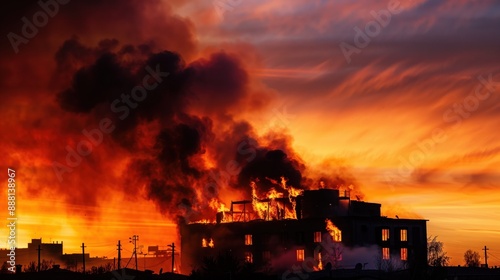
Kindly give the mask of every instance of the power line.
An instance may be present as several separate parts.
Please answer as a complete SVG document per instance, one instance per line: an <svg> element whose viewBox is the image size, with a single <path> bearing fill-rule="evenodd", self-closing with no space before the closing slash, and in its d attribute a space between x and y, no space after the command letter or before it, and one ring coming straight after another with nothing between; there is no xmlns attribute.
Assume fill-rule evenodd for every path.
<svg viewBox="0 0 500 280"><path fill-rule="evenodd" d="M500 258L499 258L490 252L488 252L488 255L491 256L497 260L499 260L500 262Z"/></svg>

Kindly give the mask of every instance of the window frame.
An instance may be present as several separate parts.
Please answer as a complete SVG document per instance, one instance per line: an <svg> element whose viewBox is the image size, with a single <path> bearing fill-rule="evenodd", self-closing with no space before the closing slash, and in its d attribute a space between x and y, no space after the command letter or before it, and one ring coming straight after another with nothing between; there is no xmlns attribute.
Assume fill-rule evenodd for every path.
<svg viewBox="0 0 500 280"><path fill-rule="evenodd" d="M388 228L382 228L381 231L381 241L389 241L390 237L390 229Z"/></svg>
<svg viewBox="0 0 500 280"><path fill-rule="evenodd" d="M296 252L296 260L300 262L300 261L304 261L305 259L305 250L303 249L297 249Z"/></svg>
<svg viewBox="0 0 500 280"><path fill-rule="evenodd" d="M244 241L245 245L249 246L253 245L253 235L251 234L245 234L244 239L245 239Z"/></svg>
<svg viewBox="0 0 500 280"><path fill-rule="evenodd" d="M389 260L390 258L390 248L388 247L383 247L382 250L382 259L385 260Z"/></svg>
<svg viewBox="0 0 500 280"><path fill-rule="evenodd" d="M405 242L409 241L408 240L408 230L405 228L401 228L400 231L400 241Z"/></svg>
<svg viewBox="0 0 500 280"><path fill-rule="evenodd" d="M401 248L400 252L401 260L403 261L407 261L408 259L408 248L404 247L402 248Z"/></svg>
<svg viewBox="0 0 500 280"><path fill-rule="evenodd" d="M317 243L321 243L322 241L322 232L320 231L316 231L312 234L314 234L313 237L314 242Z"/></svg>
<svg viewBox="0 0 500 280"><path fill-rule="evenodd" d="M253 263L253 253L248 251L246 251L245 254L245 262L249 263Z"/></svg>

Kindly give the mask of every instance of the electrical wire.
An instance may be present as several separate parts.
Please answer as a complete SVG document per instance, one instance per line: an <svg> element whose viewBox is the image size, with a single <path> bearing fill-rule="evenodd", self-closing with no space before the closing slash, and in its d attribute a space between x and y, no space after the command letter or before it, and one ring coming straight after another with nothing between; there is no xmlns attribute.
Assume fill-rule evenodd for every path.
<svg viewBox="0 0 500 280"><path fill-rule="evenodd" d="M489 256L491 256L495 259L499 261L500 261L500 258L496 257L496 256L489 252L486 254Z"/></svg>

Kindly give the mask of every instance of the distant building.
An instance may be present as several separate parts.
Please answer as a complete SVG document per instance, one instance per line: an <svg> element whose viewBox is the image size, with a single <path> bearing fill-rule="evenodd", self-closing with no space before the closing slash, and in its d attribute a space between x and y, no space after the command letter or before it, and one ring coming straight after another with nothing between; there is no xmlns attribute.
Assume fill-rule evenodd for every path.
<svg viewBox="0 0 500 280"><path fill-rule="evenodd" d="M85 258L86 270L90 271L94 267L109 267L112 269L118 268L117 260L104 257L90 257L90 253L85 253L84 257L81 253L63 254L63 242L43 243L41 238L39 239L34 239L28 244L27 248L16 248L15 252L16 256L15 264L22 265L24 270L33 261L36 265L38 261L38 248L40 245L40 261L51 261L50 265L56 264L63 268L75 271L81 271L83 266L83 258ZM167 247L150 246L148 252L138 254L138 270L150 270L158 272L161 269L166 272L172 270L171 264L172 252L166 249ZM128 266L130 268L135 267L135 262L132 262L132 255L124 256L122 254L121 267ZM0 249L0 261L3 265L10 258L6 255L11 251L6 249ZM175 253L175 259L179 258ZM174 270L180 269L176 266Z"/></svg>
<svg viewBox="0 0 500 280"><path fill-rule="evenodd" d="M321 270L327 268L348 268L395 269L415 266L424 267L427 262L427 243L426 220L418 219L397 219L381 216L381 205L351 199L347 191L342 194L336 189L307 190L293 198L282 198L258 200L261 205L267 203L267 208L262 206L259 211L263 212L258 219L251 219L252 204L257 199L232 202L231 211L217 214L217 223L198 223L182 224L180 228L181 238L181 265L183 273L188 273L193 269L202 267L204 258L229 253L243 261L254 264L259 270L271 272L283 272L298 266L305 271ZM293 203L295 212L295 219L285 217L290 217L285 206L289 203Z"/></svg>
<svg viewBox="0 0 500 280"><path fill-rule="evenodd" d="M59 261L63 253L63 242L56 241L51 243L42 243L42 238L38 239L32 239L27 248L16 248L15 252L16 254L16 263L21 264L27 266L31 262L36 262L38 258L38 248L40 247L41 260L50 260ZM0 249L0 261L3 263L8 260L7 254L11 251L7 249Z"/></svg>

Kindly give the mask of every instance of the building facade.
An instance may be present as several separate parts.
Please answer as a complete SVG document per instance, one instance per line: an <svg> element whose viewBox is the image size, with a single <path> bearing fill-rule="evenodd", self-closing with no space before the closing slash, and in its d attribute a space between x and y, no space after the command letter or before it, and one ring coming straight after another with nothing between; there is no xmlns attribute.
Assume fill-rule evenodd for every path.
<svg viewBox="0 0 500 280"><path fill-rule="evenodd" d="M307 190L290 201L295 205L296 219L287 218L283 215L272 218L250 219L250 211L234 211L233 205L230 212L222 215L231 215L231 219L222 220L219 212L216 223L198 223L184 224L180 225L181 241L181 262L182 272L186 273L202 266L205 258L228 253L241 260L253 264L258 269L269 272L281 272L299 267L306 271L321 270L327 268L350 268L397 269L415 266L425 266L427 261L427 245L426 220L390 218L381 216L381 205L350 199L349 195L333 189ZM269 207L278 207L277 212L284 212L284 203L267 200ZM248 204L253 201L241 201L232 204ZM250 204L246 209L252 209Z"/></svg>

